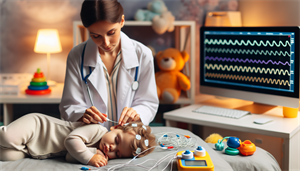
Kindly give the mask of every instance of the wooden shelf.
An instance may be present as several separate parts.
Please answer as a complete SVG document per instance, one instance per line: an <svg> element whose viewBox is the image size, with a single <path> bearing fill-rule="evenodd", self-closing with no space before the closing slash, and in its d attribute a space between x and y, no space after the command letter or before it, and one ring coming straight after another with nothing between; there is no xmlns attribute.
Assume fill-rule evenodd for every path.
<svg viewBox="0 0 300 171"><path fill-rule="evenodd" d="M173 104L193 104L195 99L195 60L196 30L196 26L195 21L174 21L174 25L175 27L174 32L175 38L174 36L175 47L172 47L181 50L179 51L185 50L189 53L190 57L189 61L187 61L182 72L190 78L191 85L191 89L186 92L187 93L182 93L181 97ZM74 46L84 41L88 38L88 31L82 27L81 21L73 21L73 32ZM123 29L128 27L141 27L139 26L151 27L153 22L149 21L135 21L129 20L125 22L125 26ZM144 38L141 37L134 40L140 41ZM162 102L160 104L168 104ZM139 33L142 30L138 29Z"/></svg>

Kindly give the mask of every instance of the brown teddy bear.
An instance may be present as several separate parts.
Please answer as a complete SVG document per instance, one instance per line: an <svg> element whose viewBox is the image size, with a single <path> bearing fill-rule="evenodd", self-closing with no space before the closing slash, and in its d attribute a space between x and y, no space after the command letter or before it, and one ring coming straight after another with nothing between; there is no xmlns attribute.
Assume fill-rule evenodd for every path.
<svg viewBox="0 0 300 171"><path fill-rule="evenodd" d="M190 89L190 81L188 77L182 73L180 72L183 68L186 62L188 61L189 57L188 53L184 51L180 52L179 50L173 48L169 48L163 51L159 51L156 56L156 60L160 71L155 74L157 89L158 96L161 101L168 103L172 103L176 102L179 97L181 93L181 89L185 91Z"/></svg>

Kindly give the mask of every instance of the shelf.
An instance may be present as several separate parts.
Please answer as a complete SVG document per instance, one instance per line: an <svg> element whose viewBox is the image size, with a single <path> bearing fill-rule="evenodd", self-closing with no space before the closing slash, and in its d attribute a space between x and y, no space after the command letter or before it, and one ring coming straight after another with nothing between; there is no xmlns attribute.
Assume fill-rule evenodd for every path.
<svg viewBox="0 0 300 171"><path fill-rule="evenodd" d="M147 46L147 45L151 44L155 44L148 39L154 39L158 37L162 38L163 41L167 41L166 38L172 37L172 43L171 41L172 46L166 47L161 46L155 50L163 50L166 48L172 47L181 50L179 51L186 50L190 56L190 60L186 62L185 67L182 72L189 77L191 84L191 89L183 93L180 97L174 104L193 104L195 100L195 86L196 88L195 79L195 60L196 30L196 26L195 21L174 21L174 31L171 33L167 32L161 35L157 35L152 28L152 21L135 21L129 20L125 21L125 25L121 30L126 33L129 37L135 40L139 41ZM82 25L81 21L74 21L73 24L74 42L74 46L84 41L89 37L88 32ZM140 27L137 29L127 29L130 27ZM160 104L168 104L162 102ZM150 28L143 28L144 26ZM144 34L145 31L148 34ZM145 29L143 33L143 29Z"/></svg>

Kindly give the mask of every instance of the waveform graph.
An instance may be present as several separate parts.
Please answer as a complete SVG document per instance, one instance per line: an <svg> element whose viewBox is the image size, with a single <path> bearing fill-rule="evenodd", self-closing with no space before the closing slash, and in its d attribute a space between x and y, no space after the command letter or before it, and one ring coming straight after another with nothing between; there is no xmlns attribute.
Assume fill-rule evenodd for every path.
<svg viewBox="0 0 300 171"><path fill-rule="evenodd" d="M212 82L227 85L250 87L265 89L274 89L282 91L290 91L293 89L294 79L294 68L293 61L294 63L293 39L288 35L265 35L255 34L255 35L247 33L225 34L219 33L221 34L207 34L203 40L204 48L203 58L204 65L203 76L207 82Z"/></svg>

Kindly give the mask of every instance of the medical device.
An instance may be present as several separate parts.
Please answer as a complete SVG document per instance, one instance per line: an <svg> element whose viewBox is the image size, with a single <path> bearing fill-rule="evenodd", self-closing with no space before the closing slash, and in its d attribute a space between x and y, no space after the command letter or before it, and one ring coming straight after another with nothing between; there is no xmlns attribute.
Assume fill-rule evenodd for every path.
<svg viewBox="0 0 300 171"><path fill-rule="evenodd" d="M171 132L161 132L163 133L158 133L154 135L157 137L157 144L159 144L159 146L154 146L145 150L141 152L132 159L126 163L118 164L109 168L105 168L105 167L97 169L99 170L99 171L103 169L104 170L109 170L107 171L118 169L124 167L141 167L142 169L151 170L160 165L165 161L168 161L167 164L161 171L164 171L170 164L171 166L171 171L173 166L172 162L176 159L177 159L177 154L179 150L179 148L191 148L195 149L196 147L197 139L193 137L187 136L189 135L184 135ZM138 164L132 164L133 161L136 160L139 155L153 148L160 149L170 151L170 153L169 153L158 160L157 161L153 159L149 159ZM150 168L142 165L145 163L150 161L156 161L155 165L154 163Z"/></svg>
<svg viewBox="0 0 300 171"><path fill-rule="evenodd" d="M200 80L200 93L218 96L241 99L263 104L288 107L293 108L298 108L299 104L299 49L300 31L299 27L202 27L200 30L200 72L199 76Z"/></svg>
<svg viewBox="0 0 300 171"><path fill-rule="evenodd" d="M92 101L91 94L87 80L89 76L90 76L92 72L92 68L90 66L89 69L89 75L88 73L85 77L83 73L84 56L86 46L86 42L85 44L82 52L81 58L82 56L81 67L81 75L82 79L84 82L86 86L89 98L92 105L93 106L94 106L93 99ZM135 79L133 83L132 84L132 90L136 91L138 89L139 85L138 80L137 82L138 72L139 67L137 65L135 75ZM115 123L119 123L118 122L111 120L107 118L107 122L108 121Z"/></svg>
<svg viewBox="0 0 300 171"><path fill-rule="evenodd" d="M200 170L201 171L212 171L214 170L214 166L212 161L209 155L205 149L202 147L200 146L199 145L195 151L191 151L187 150L185 151L181 151L177 153L177 166L179 171Z"/></svg>

